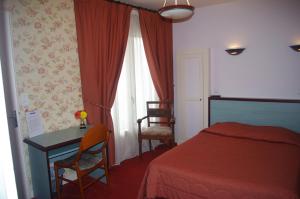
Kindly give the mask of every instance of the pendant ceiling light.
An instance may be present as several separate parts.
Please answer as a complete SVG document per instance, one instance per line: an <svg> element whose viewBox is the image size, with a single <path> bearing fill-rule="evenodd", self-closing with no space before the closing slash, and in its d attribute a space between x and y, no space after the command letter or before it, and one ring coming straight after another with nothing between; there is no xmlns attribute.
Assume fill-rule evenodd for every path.
<svg viewBox="0 0 300 199"><path fill-rule="evenodd" d="M175 2L171 5L167 4L167 0L165 0L162 8L158 10L159 13L162 17L174 20L174 21L178 21L190 18L193 15L194 11L194 7L190 5L190 4L189 0L186 0L186 4L178 4L178 1L176 0L173 1Z"/></svg>

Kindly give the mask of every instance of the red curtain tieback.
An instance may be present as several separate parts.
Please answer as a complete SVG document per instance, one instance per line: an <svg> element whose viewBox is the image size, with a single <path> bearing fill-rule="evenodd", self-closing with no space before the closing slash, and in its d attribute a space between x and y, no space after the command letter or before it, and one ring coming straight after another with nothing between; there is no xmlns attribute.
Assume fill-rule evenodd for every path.
<svg viewBox="0 0 300 199"><path fill-rule="evenodd" d="M106 106L95 103L94 103L87 101L86 100L87 103L92 105L95 106L100 109L104 109L105 111L109 111L110 113L111 109L111 108Z"/></svg>

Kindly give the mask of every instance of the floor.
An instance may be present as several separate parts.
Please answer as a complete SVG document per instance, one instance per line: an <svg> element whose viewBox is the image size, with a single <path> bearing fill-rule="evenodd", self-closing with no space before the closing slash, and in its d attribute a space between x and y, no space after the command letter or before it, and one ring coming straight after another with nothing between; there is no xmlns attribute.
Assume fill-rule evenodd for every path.
<svg viewBox="0 0 300 199"><path fill-rule="evenodd" d="M108 185L99 182L93 185L89 188L85 190L86 199L135 199L137 196L140 184L143 178L146 169L149 162L167 150L167 148L163 146L158 146L155 150L151 152L144 152L142 158L138 157L122 162L122 164L114 167L110 169L110 184ZM62 198L65 199L75 199L80 198L78 186L72 184L68 184L63 187Z"/></svg>

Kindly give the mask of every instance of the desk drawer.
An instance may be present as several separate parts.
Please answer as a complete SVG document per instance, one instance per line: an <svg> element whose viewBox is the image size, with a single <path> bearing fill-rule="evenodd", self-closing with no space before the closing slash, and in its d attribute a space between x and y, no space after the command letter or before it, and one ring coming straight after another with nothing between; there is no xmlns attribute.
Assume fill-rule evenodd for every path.
<svg viewBox="0 0 300 199"><path fill-rule="evenodd" d="M59 159L62 159L74 154L75 153L79 150L79 147L80 143L77 143L69 145L66 146L51 150L48 153L48 157L51 162L51 159L56 159L55 161ZM65 156L66 155L68 156ZM61 158L58 158L59 157Z"/></svg>

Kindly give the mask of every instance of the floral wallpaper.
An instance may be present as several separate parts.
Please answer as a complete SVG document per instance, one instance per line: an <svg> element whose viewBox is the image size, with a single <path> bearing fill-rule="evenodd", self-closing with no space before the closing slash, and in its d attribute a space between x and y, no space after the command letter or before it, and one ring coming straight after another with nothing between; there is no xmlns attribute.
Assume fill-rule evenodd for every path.
<svg viewBox="0 0 300 199"><path fill-rule="evenodd" d="M82 108L81 89L80 75L77 50L77 43L73 1L71 0L15 0L11 10L11 22L13 38L13 49L15 69L17 84L18 97L25 95L29 96L29 105L28 110L40 110L43 120L44 128L46 132L50 132L78 124L73 115L74 112ZM24 116L24 108L20 103L21 116L22 120Z"/></svg>
<svg viewBox="0 0 300 199"><path fill-rule="evenodd" d="M79 63L77 49L77 44L76 31L73 0L9 0L7 6L9 10L12 36L14 65L19 105L19 110L18 114L20 123L20 131L23 137L27 137L28 133L25 115L25 110L39 110L41 114L45 133L53 132L53 131L79 125L79 121L75 120L74 115L75 111L82 109L81 87ZM22 101L24 96L28 96L29 102L28 108L23 106ZM24 154L28 166L28 152L25 144L24 146L25 150ZM29 165L27 171L28 178L30 182Z"/></svg>

